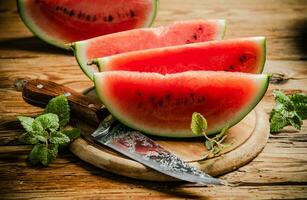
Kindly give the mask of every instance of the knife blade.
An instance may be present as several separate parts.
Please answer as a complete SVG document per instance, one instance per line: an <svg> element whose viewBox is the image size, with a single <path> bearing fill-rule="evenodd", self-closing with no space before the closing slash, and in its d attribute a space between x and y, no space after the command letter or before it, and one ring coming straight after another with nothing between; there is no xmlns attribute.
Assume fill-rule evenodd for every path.
<svg viewBox="0 0 307 200"><path fill-rule="evenodd" d="M85 96L78 93L62 85L60 85L50 81L35 79L26 82L22 90L22 95L25 101L33 105L43 107L54 97L63 94L67 97L71 108L71 111L81 118L82 115L82 120L86 119L87 122L95 126L99 123L98 127L91 135L94 139L96 143L107 146L116 151L153 169L170 176L182 180L194 183L197 183L219 185L223 184L221 180L214 178L190 165L165 149L153 140L138 131L132 129L122 124L113 118L105 107L94 102Z"/></svg>

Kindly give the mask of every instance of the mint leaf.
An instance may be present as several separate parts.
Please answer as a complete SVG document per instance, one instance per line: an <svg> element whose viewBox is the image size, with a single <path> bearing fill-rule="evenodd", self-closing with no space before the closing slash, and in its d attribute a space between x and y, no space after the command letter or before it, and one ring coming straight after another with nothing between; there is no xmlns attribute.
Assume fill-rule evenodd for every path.
<svg viewBox="0 0 307 200"><path fill-rule="evenodd" d="M33 118L29 117L22 116L18 116L17 118L21 123L22 127L28 132L30 132L34 129L32 129L32 124L34 120Z"/></svg>
<svg viewBox="0 0 307 200"><path fill-rule="evenodd" d="M70 142L70 138L66 135L58 131L56 132L52 132L50 137L49 141L54 144L66 144Z"/></svg>
<svg viewBox="0 0 307 200"><path fill-rule="evenodd" d="M35 119L32 124L32 127L33 131L39 132L43 132L48 130L52 132L56 131L59 127L59 119L57 115L56 114L48 113L49 114L44 114L37 117Z"/></svg>
<svg viewBox="0 0 307 200"><path fill-rule="evenodd" d="M72 141L77 138L80 137L81 133L81 129L77 128L72 128L74 129L66 129L62 130L62 133L68 136L71 141Z"/></svg>
<svg viewBox="0 0 307 200"><path fill-rule="evenodd" d="M33 148L29 156L29 158L30 162L34 165L38 164L40 161L40 153L41 153L44 146L43 144L36 144Z"/></svg>
<svg viewBox="0 0 307 200"><path fill-rule="evenodd" d="M44 111L44 113L52 113L57 115L59 119L59 123L60 127L64 127L69 122L70 118L70 111L69 104L67 99L64 95L60 95L50 100Z"/></svg>
<svg viewBox="0 0 307 200"><path fill-rule="evenodd" d="M204 133L207 128L207 123L206 119L199 113L195 112L192 115L191 125L191 129L194 134L196 135L200 135L204 134Z"/></svg>
<svg viewBox="0 0 307 200"><path fill-rule="evenodd" d="M57 157L58 153L58 148L59 148L58 144L50 144L48 147L47 158L47 162L45 163L41 163L46 166L48 165Z"/></svg>
<svg viewBox="0 0 307 200"><path fill-rule="evenodd" d="M286 126L290 125L299 130L301 129L301 126L303 122L302 120L306 119L307 117L307 96L303 94L300 94L286 95L282 92L274 89L273 93L276 103L275 107L272 110L270 114L270 132L273 133L279 132L280 130Z"/></svg>
<svg viewBox="0 0 307 200"><path fill-rule="evenodd" d="M290 95L290 98L293 103L294 103L295 109L299 117L303 120L307 119L307 95L305 95L301 93L297 93L297 94Z"/></svg>
<svg viewBox="0 0 307 200"><path fill-rule="evenodd" d="M29 157L30 162L34 165L38 164L39 163L43 164L45 166L49 165L56 157L58 153L58 145L54 144L52 144L47 147L46 145L42 144L36 144L32 150Z"/></svg>
<svg viewBox="0 0 307 200"><path fill-rule="evenodd" d="M47 136L40 132L27 132L23 134L19 137L20 141L25 143L28 144L36 144L40 142L44 142L44 144L47 140Z"/></svg>

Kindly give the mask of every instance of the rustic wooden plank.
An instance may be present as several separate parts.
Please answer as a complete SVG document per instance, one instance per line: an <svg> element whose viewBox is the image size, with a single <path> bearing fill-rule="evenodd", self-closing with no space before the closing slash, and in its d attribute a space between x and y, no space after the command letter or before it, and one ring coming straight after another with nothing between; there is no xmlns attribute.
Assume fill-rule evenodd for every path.
<svg viewBox="0 0 307 200"><path fill-rule="evenodd" d="M16 121L16 115L27 115L34 116L41 112L41 109L33 107L23 102L19 92L15 90L14 83L17 79L26 78L39 78L51 80L71 87L79 92L93 85L83 74L79 68L71 53L46 44L35 37L28 31L19 18L14 1L2 1L0 7L0 83L0 199L50 198L55 199L97 198L114 199L125 198L138 199L176 199L180 198L193 199L273 199L305 199L307 195L307 127L306 120L301 131L297 131L292 128L287 128L282 132L276 135L271 135L268 144L262 153L252 162L236 171L220 177L238 185L233 187L203 187L198 185L173 183L156 183L129 179L108 173L83 162L67 151L63 152L57 160L48 168L30 166L27 161L27 155L31 148L18 142L18 137L23 131ZM298 92L307 92L306 88L307 84L307 44L306 40L307 26L307 0L287 0L278 1L272 0L201 0L182 1L170 0L160 2L160 10L155 26L167 24L177 20L183 20L203 18L226 18L228 23L227 28L226 38L262 35L268 38L267 46L268 60L265 70L266 73L273 73L275 78L262 102L268 114L272 108L274 101L271 93L273 89L281 89L289 93Z"/></svg>
<svg viewBox="0 0 307 200"><path fill-rule="evenodd" d="M268 37L268 59L286 59L295 60L307 58L306 49L307 44L305 35L307 31L306 23L307 3L305 0L299 0L294 3L290 0L286 1L262 0L257 1L249 0L217 1L213 0L203 1L195 0L175 2L177 1L167 1L160 1L160 8L158 16L154 26L164 25L172 22L176 20L184 20L204 18L212 19L217 18L225 18L228 23L227 27L226 38L262 35ZM36 54L47 55L49 51L54 52L63 52L44 44L35 38L31 37L32 35L22 23L18 16L14 1L5 1L1 6L3 11L0 14L0 19L2 23L0 26L1 30L7 30L0 33L0 37L3 41L0 42L0 46L6 46L5 48L9 50L4 55L2 50L0 56L11 56L15 53L23 53L19 56L31 55L31 48ZM33 46L22 45L31 43L32 41ZM1 45L2 42L6 45Z"/></svg>

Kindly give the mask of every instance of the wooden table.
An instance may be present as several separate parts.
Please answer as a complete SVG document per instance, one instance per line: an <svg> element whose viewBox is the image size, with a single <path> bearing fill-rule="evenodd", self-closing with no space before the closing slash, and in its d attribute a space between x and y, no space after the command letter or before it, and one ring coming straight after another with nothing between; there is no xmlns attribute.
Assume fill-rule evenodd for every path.
<svg viewBox="0 0 307 200"><path fill-rule="evenodd" d="M276 135L271 135L264 151L252 162L234 172L225 175L220 177L237 186L204 187L192 184L166 183L157 183L134 180L105 172L82 161L68 151L62 153L51 166L46 168L30 166L27 161L27 156L31 147L19 143L18 138L23 131L16 119L16 115L24 115L33 116L40 113L41 109L30 106L22 100L21 95L13 85L16 80L25 78L29 79L38 78L51 80L80 91L92 85L79 68L71 52L55 48L46 44L32 35L20 20L14 0L0 2L0 132L0 199L37 198L60 198L64 199L89 198L124 199L128 198L137 199L157 199L164 198L175 199L180 198L193 199L202 198L230 199L299 198L307 198L307 122L299 132L289 128ZM274 104L271 90L278 88L290 93L299 91L307 93L307 0L285 0L281 1L269 0L161 0L159 11L155 26L167 24L177 20L184 20L202 18L225 18L227 22L226 38L231 38L247 36L267 36L267 60L265 72L274 74L274 80L262 102L269 114Z"/></svg>

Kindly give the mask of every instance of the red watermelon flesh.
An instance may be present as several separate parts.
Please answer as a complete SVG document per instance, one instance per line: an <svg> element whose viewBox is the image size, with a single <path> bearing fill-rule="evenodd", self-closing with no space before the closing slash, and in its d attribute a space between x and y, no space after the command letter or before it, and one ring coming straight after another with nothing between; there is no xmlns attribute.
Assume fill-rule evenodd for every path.
<svg viewBox="0 0 307 200"><path fill-rule="evenodd" d="M54 45L65 48L69 48L65 44L98 36L136 28L150 26L156 14L158 0L103 0L17 0L20 16L31 31L40 38Z"/></svg>
<svg viewBox="0 0 307 200"><path fill-rule="evenodd" d="M198 112L204 115L208 122L208 127L207 134L212 134L217 132L227 125L232 126L237 123L253 109L261 99L267 90L269 77L263 74L252 74L236 72L196 71L183 72L174 74L162 75L158 73L119 71L112 71L108 72L95 73L94 78L95 86L98 97L115 117L123 123L132 128L154 135L172 137L195 137L191 131L190 127L192 112Z"/></svg>
<svg viewBox="0 0 307 200"><path fill-rule="evenodd" d="M178 22L167 26L155 28L148 28L131 30L112 34L74 43L72 47L73 47L76 58L81 68L89 78L93 78L93 73L98 71L96 66L90 65L89 66L88 61L93 59L132 51L177 45L214 40L218 40L223 37L225 29L225 20L194 20L192 21L188 21Z"/></svg>
<svg viewBox="0 0 307 200"><path fill-rule="evenodd" d="M125 53L97 59L95 62L99 67L100 71L122 70L146 72L156 72L164 74L174 73L193 70L231 71L232 72L261 73L265 62L265 38L261 37L254 37L252 38L246 38L198 43L193 44L169 47L152 49L141 51L137 51Z"/></svg>

